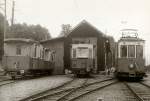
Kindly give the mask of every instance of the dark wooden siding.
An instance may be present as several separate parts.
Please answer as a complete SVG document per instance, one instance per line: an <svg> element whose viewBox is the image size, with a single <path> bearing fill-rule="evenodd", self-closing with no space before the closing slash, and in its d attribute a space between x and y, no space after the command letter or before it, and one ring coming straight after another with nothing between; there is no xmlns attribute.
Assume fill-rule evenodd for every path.
<svg viewBox="0 0 150 101"><path fill-rule="evenodd" d="M4 51L4 46L3 39L4 41L3 34L3 26L2 28L3 24L4 23L0 23L0 60L1 62Z"/></svg>
<svg viewBox="0 0 150 101"><path fill-rule="evenodd" d="M92 26L86 23L84 23L80 25L76 28L70 33L65 41L66 41L65 44L65 67L70 67L70 49L69 47L71 46L72 42L71 43L72 39L77 38L83 38L83 40L87 38L96 38L97 42L97 71L101 71L105 69L105 56L104 43L106 39L106 38L103 33L99 31Z"/></svg>
<svg viewBox="0 0 150 101"><path fill-rule="evenodd" d="M105 49L104 45L107 38L108 37L104 35L104 34L88 23L86 22L82 22L69 33L68 36L67 36L60 38L53 39L49 41L45 42L44 41L44 45L46 42L48 45L46 47L48 46L48 48L52 48L53 50L53 48L56 43L61 45L63 48L59 50L60 52L60 56L59 58L63 60L63 64L61 66L63 65L63 69L67 68L68 69L72 68L71 67L71 53L70 48L71 50L71 44L73 43L72 40L79 38L84 40L88 39L93 38L92 41L95 42L96 42L96 46L97 50L96 49L97 58L96 56L97 60L97 72L100 71L106 70L105 69ZM55 62L59 64L59 61L57 61ZM64 40L61 40L62 39Z"/></svg>
<svg viewBox="0 0 150 101"><path fill-rule="evenodd" d="M97 54L98 60L97 58L98 62L98 71L103 71L105 68L105 54L104 43L106 39L105 38L105 37L99 35L98 37L97 46L98 46L97 50Z"/></svg>

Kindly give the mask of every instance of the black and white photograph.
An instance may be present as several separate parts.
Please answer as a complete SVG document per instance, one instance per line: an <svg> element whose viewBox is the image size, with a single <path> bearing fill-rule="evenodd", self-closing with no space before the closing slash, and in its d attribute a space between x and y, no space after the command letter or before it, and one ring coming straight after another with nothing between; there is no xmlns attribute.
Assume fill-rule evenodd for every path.
<svg viewBox="0 0 150 101"><path fill-rule="evenodd" d="M0 101L150 101L150 0L0 0Z"/></svg>

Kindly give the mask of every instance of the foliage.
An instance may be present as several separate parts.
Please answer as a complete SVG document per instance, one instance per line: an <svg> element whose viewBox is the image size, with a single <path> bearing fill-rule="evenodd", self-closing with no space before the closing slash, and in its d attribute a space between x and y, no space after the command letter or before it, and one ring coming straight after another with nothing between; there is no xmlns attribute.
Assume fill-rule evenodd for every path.
<svg viewBox="0 0 150 101"><path fill-rule="evenodd" d="M37 41L50 39L51 38L50 34L47 29L43 27L40 25L28 25L25 23L21 24L17 23L19 24L14 24L13 26L9 26L8 21L6 21L6 33L5 38L25 38L32 39ZM0 40L3 40L4 26L4 17L0 12ZM1 41L0 45L3 44Z"/></svg>
<svg viewBox="0 0 150 101"><path fill-rule="evenodd" d="M50 34L47 29L39 25L28 25L25 23L21 24L14 24L14 25L9 27L6 37L7 38L23 38L32 39L37 41L50 39L51 38Z"/></svg>
<svg viewBox="0 0 150 101"><path fill-rule="evenodd" d="M62 24L62 30L59 36L67 36L71 30L72 29L70 24Z"/></svg>
<svg viewBox="0 0 150 101"><path fill-rule="evenodd" d="M3 36L4 30L4 17L0 12L0 36L4 37ZM8 25L8 21L6 21L6 28L8 28L9 24Z"/></svg>

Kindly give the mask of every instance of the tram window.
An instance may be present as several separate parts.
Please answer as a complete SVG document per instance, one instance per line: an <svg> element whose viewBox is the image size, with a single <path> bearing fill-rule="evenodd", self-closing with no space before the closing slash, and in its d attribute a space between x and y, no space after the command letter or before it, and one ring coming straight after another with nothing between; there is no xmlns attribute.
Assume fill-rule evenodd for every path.
<svg viewBox="0 0 150 101"><path fill-rule="evenodd" d="M89 49L86 47L78 47L77 50L77 58L88 58L89 56Z"/></svg>
<svg viewBox="0 0 150 101"><path fill-rule="evenodd" d="M89 58L92 58L92 49L89 48Z"/></svg>
<svg viewBox="0 0 150 101"><path fill-rule="evenodd" d="M76 58L76 49L73 49L72 52L72 57L75 58Z"/></svg>
<svg viewBox="0 0 150 101"><path fill-rule="evenodd" d="M135 46L133 45L129 45L128 48L128 57L134 58L135 56Z"/></svg>
<svg viewBox="0 0 150 101"><path fill-rule="evenodd" d="M121 57L127 57L127 46L125 45L121 45L121 51L120 49Z"/></svg>
<svg viewBox="0 0 150 101"><path fill-rule="evenodd" d="M142 58L143 56L143 46L139 45L137 45L136 48L136 57L138 58Z"/></svg>
<svg viewBox="0 0 150 101"><path fill-rule="evenodd" d="M21 55L21 45L17 45L16 50L16 55Z"/></svg>

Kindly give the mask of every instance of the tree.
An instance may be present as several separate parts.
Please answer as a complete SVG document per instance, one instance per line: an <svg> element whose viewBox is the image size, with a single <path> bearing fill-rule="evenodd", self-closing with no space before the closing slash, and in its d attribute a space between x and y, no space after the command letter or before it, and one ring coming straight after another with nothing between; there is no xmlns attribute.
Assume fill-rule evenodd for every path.
<svg viewBox="0 0 150 101"><path fill-rule="evenodd" d="M71 29L72 29L70 24L62 24L61 28L62 26L62 30L59 36L66 36L70 33Z"/></svg>
<svg viewBox="0 0 150 101"><path fill-rule="evenodd" d="M49 31L45 28L40 25L28 25L25 23L21 24L14 24L12 27L11 25L9 29L6 37L9 38L23 38L32 39L37 41L46 40L51 38Z"/></svg>
<svg viewBox="0 0 150 101"><path fill-rule="evenodd" d="M4 48L3 47L4 43L3 45L4 37L4 17L0 12L0 61L1 61L4 49L3 51ZM6 28L8 28L9 24L8 26L8 21L6 21Z"/></svg>

